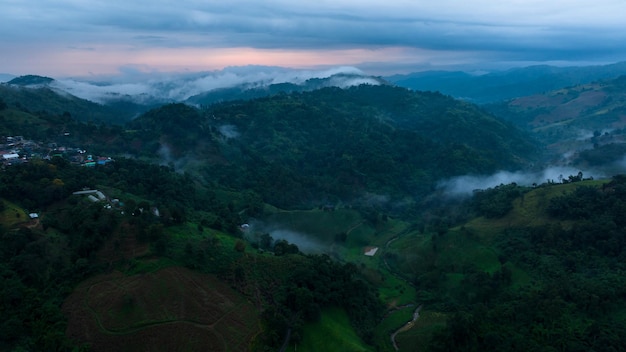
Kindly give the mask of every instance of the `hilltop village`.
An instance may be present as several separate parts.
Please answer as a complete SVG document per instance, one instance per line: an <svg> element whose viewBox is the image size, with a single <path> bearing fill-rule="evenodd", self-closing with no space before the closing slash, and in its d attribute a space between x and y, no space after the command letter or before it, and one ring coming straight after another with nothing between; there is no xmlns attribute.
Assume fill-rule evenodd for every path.
<svg viewBox="0 0 626 352"><path fill-rule="evenodd" d="M56 143L45 143L26 139L22 136L1 136L0 153L2 166L8 166L20 163L25 163L32 159L37 159L50 160L55 157L63 158L73 164L88 167L92 167L96 165L103 165L113 161L112 157L104 156L97 156L89 154L87 150L75 147L70 147Z"/></svg>

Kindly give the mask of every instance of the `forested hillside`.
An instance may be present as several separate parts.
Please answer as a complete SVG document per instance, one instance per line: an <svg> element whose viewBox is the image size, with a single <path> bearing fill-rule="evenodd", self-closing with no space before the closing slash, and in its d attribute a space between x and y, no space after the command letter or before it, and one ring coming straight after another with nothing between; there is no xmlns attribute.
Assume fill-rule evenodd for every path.
<svg viewBox="0 0 626 352"><path fill-rule="evenodd" d="M600 81L583 85L573 86L530 96L517 98L509 101L485 106L493 114L533 133L535 137L549 146L549 153L559 156L566 154L571 158L567 161L586 168L596 167L620 160L623 154L624 132L626 117L626 75L615 79Z"/></svg>
<svg viewBox="0 0 626 352"><path fill-rule="evenodd" d="M238 100L248 100L282 94L287 94L297 92L305 92L312 91L327 87L335 87L344 88L361 84L388 84L385 81L379 78L368 76L361 74L340 73L324 78L311 78L302 83L288 83L290 82L268 84L265 82L253 82L229 88L224 88L216 89L189 97L184 102L188 104L206 106L222 102Z"/></svg>
<svg viewBox="0 0 626 352"><path fill-rule="evenodd" d="M152 158L162 156L164 147L172 157L164 161L194 171L203 177L237 189L250 188L262 195L264 201L282 207L295 206L323 201L351 200L367 192L389 195L396 198L422 196L431 191L439 178L470 173L488 173L501 169L516 169L526 165L538 157L538 148L524 133L473 106L436 93L415 93L402 88L364 85L347 89L327 88L311 92L282 95L243 102L219 104L200 111L181 105L171 105L150 112L130 122L129 127L142 142L141 148L130 149L139 155Z"/></svg>
<svg viewBox="0 0 626 352"><path fill-rule="evenodd" d="M2 228L0 226L3 311L1 347L5 349L21 348L28 350L68 350L73 344L94 343L91 350L102 351L119 343L107 336L106 331L116 331L121 339L131 339L138 330L141 336L158 331L169 331L179 342L196 336L197 331L191 330L186 335L178 330L190 320L195 322L193 313L167 305L140 308L152 300L142 293L168 279L162 269L172 267L178 278L172 289L193 284L194 274L177 271L180 265L218 277L239 291L223 288L210 294L226 296L230 301L249 304L239 313L196 302L196 295L208 294L192 286L184 290L183 304L196 304L209 315L231 319L248 319L244 340L237 341L238 348L224 346L227 350L272 349L281 344L288 330L296 342L303 323L319 317L319 309L332 306L344 307L360 337L370 340L383 308L370 284L362 280L354 265L343 265L321 256L304 256L296 247L285 242L277 243L274 255L246 251L247 246L239 228L241 211L250 207L250 196L237 195L224 200L218 194L225 192L218 188L206 189L187 176L178 175L168 168L120 159L109 165L92 169L72 165L58 157L50 162L40 161L7 167L0 176ZM100 313L105 325L90 327L82 307L71 299L63 303L78 282L100 273L108 273L107 280L122 286L118 274L133 278L132 293L121 291L107 291L109 310ZM206 328L210 334L216 334L212 341L238 339L228 330ZM75 192L86 188L103 192L102 199L90 198ZM86 293L96 306L102 299L97 290ZM171 301L174 292L164 291L157 300ZM132 275L151 272L151 279L144 282ZM24 209L37 212L37 217L30 217ZM160 310L172 310L164 318ZM106 318L110 314L122 314L115 318ZM142 319L152 320L147 327ZM263 329L259 332L259 322L263 322Z"/></svg>
<svg viewBox="0 0 626 352"><path fill-rule="evenodd" d="M474 192L470 198L445 198L435 186L440 179L460 175L489 173L503 169L522 170L541 158L541 145L513 126L474 106L437 93L412 92L402 88L368 85L344 89L330 88L213 105L200 109L182 104L169 104L149 111L123 126L79 121L70 113L28 109L27 101L0 100L0 128L7 153L0 172L0 291L1 302L0 343L1 350L161 350L277 351L351 350L360 351L433 351L624 350L625 342L623 259L626 252L623 200L626 179L592 180L580 173L531 187L508 184Z"/></svg>
<svg viewBox="0 0 626 352"><path fill-rule="evenodd" d="M35 76L27 76L14 79L11 84L7 83L0 84L0 98L10 107L34 113L42 113L54 115L69 114L79 121L98 123L111 123L122 124L128 121L138 114L144 111L148 108L129 102L119 101L106 105L96 103L76 97L68 93L53 89L47 84L51 81ZM29 86L32 82L37 83L33 86Z"/></svg>

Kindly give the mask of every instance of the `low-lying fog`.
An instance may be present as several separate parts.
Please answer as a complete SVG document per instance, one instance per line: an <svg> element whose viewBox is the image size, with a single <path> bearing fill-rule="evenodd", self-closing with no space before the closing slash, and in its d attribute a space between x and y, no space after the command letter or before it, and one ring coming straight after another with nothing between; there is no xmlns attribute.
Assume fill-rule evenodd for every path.
<svg viewBox="0 0 626 352"><path fill-rule="evenodd" d="M50 85L60 91L64 91L81 98L100 103L119 98L131 99L139 103L145 103L150 101L173 102L181 102L192 96L218 89L235 87L256 88L283 83L303 84L310 79L321 79L330 78L327 84L343 88L363 84L380 84L377 80L368 76L362 71L354 67L339 67L323 70L300 70L277 67L255 66L245 66L241 67L228 67L223 70L189 74L171 74L125 70L119 76L104 77L93 79L57 79Z"/></svg>
<svg viewBox="0 0 626 352"><path fill-rule="evenodd" d="M246 237L252 242L259 240L255 237L266 233L270 234L274 242L272 244L279 240L285 240L290 243L295 244L303 253L312 254L325 252L328 248L328 246L323 244L315 239L314 236L289 229L283 224L267 224L258 220L249 222L249 227L246 231Z"/></svg>
<svg viewBox="0 0 626 352"><path fill-rule="evenodd" d="M590 177L597 178L605 177L606 173L601 170L597 170L587 171L571 167L550 167L543 170L535 172L528 172L520 171L516 172L500 171L491 175L467 175L455 177L438 182L438 187L445 194L452 197L471 195L474 190L492 188L499 185L514 183L525 186L550 182L560 183L562 179L568 179L569 175L577 176L579 172L583 172L583 177L586 178ZM626 170L626 162L624 162L624 170Z"/></svg>

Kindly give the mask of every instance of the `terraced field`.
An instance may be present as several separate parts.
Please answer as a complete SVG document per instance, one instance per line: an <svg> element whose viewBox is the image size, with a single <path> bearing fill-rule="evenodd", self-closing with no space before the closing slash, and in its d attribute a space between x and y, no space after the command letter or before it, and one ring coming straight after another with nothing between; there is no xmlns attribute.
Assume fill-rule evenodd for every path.
<svg viewBox="0 0 626 352"><path fill-rule="evenodd" d="M254 337L260 331L259 318L253 306L245 298L213 276L197 273L181 267L170 267L154 272L128 276L118 272L95 277L81 284L65 302L63 309L68 318L68 336L91 345L92 351L248 351Z"/></svg>

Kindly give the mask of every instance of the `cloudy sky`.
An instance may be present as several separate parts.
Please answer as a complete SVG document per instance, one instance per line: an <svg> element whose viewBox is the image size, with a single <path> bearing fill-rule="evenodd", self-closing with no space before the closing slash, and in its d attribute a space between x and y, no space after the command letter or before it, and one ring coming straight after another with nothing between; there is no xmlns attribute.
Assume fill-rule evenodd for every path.
<svg viewBox="0 0 626 352"><path fill-rule="evenodd" d="M40 0L0 0L0 72L18 75L31 73L60 77L78 77L129 72L187 72L217 70L229 66L264 65L311 69L321 69L337 66L355 66L370 74L386 74L434 69L485 69L545 63L560 65L573 64L608 63L626 60L626 0L392 0L380 1L358 0L327 0L305 1L281 0Z"/></svg>

